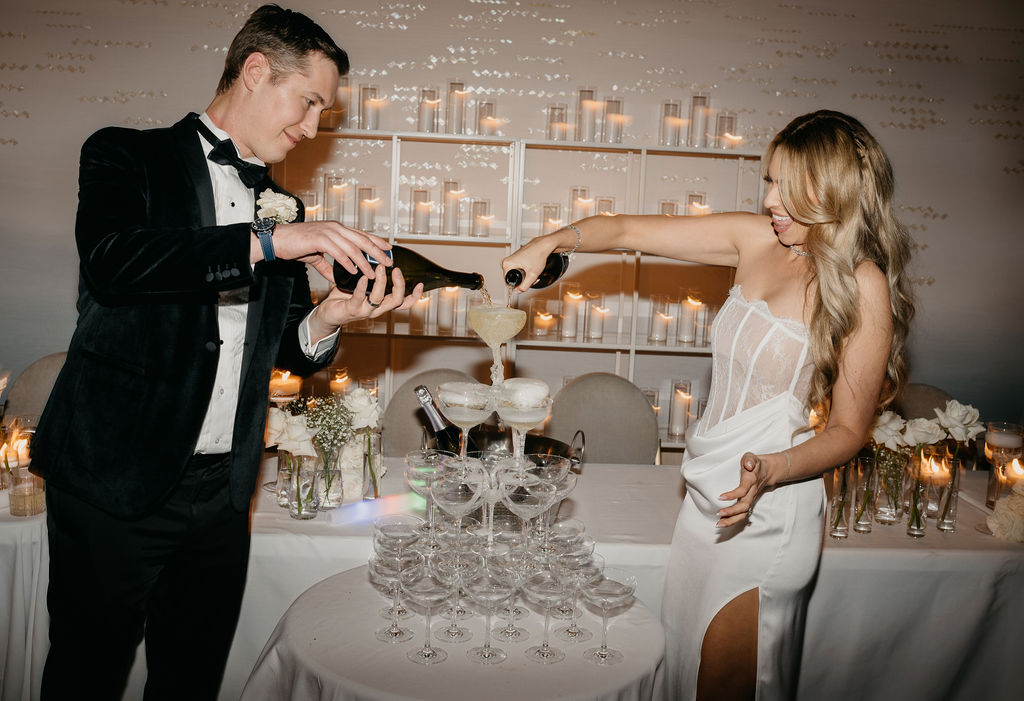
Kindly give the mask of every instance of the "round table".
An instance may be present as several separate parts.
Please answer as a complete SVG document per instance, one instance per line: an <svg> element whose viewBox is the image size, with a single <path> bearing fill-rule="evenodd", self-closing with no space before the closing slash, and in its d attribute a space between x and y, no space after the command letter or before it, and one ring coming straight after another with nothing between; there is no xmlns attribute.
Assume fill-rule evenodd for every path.
<svg viewBox="0 0 1024 701"><path fill-rule="evenodd" d="M373 632L387 624L377 613L387 601L369 582L365 565L322 580L299 596L281 619L261 655L241 695L242 701L277 701L285 697L294 701L396 701L400 699L435 699L439 701L486 698L492 700L591 699L605 701L637 701L654 698L660 682L660 667L664 652L664 632L658 620L638 601L609 620L609 646L621 650L626 658L617 665L602 668L582 658L583 651L599 643L601 618L589 610L582 615L581 624L595 633L592 641L569 644L552 636L551 643L566 652L566 659L554 665L542 665L525 658L524 649L542 641L543 615L535 611L517 623L530 631L530 640L518 643L496 643L508 653L508 659L497 665L480 665L467 660L466 650L483 642L484 616L476 616L461 623L472 630L474 639L460 645L435 643L449 652L447 661L426 667L409 661L405 655L423 644L424 618L416 615L401 622L415 633L411 641L392 645L375 640ZM435 627L446 620L434 615L431 623ZM563 622L552 619L552 631Z"/></svg>

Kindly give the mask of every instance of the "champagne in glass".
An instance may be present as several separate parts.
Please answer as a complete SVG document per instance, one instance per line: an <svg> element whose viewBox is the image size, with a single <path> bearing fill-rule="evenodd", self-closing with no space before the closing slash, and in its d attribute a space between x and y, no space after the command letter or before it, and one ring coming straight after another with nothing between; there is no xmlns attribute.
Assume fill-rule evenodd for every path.
<svg viewBox="0 0 1024 701"><path fill-rule="evenodd" d="M525 434L545 421L550 411L552 403L547 384L540 380L528 378L511 378L504 383L497 394L497 412L502 421L511 427L513 434L513 456L515 464L519 469L528 469L532 464L524 458Z"/></svg>
<svg viewBox="0 0 1024 701"><path fill-rule="evenodd" d="M527 316L525 311L491 304L485 299L485 304L471 306L468 311L468 323L492 350L493 360L491 371L491 385L497 387L504 381L500 355L500 345L518 334L525 324Z"/></svg>
<svg viewBox="0 0 1024 701"><path fill-rule="evenodd" d="M468 440L468 431L483 422L493 411L490 404L490 392L484 384L473 382L446 382L437 387L438 400L441 411L448 420L460 429L460 451L459 460L463 467L467 466Z"/></svg>

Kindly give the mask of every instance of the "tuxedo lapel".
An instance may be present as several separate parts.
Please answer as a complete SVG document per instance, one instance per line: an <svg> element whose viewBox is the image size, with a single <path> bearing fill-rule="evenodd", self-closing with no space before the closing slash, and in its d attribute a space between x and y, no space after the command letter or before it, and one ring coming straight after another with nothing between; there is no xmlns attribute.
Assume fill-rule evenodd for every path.
<svg viewBox="0 0 1024 701"><path fill-rule="evenodd" d="M216 226L216 210L212 183L206 158L199 142L199 136L191 122L196 117L191 114L175 125L175 133L179 143L178 151L181 155L186 177L191 181L191 187L195 194L198 211L198 224L203 227Z"/></svg>

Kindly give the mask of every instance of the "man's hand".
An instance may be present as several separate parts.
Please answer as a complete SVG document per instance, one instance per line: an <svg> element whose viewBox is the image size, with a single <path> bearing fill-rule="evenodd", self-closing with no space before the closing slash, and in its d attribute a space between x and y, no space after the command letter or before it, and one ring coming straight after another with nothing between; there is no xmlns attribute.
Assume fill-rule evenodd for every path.
<svg viewBox="0 0 1024 701"><path fill-rule="evenodd" d="M327 280L333 282L332 264L325 258L325 254L351 272L355 272L357 268L366 276L372 278L374 274L373 267L366 259L364 252L385 265L392 265L385 252L392 247L386 240L378 236L347 227L335 221L315 221L277 225L273 235L274 254L278 259L297 260L310 264ZM250 250L250 262L254 263L263 260L263 255L257 239L253 235Z"/></svg>
<svg viewBox="0 0 1024 701"><path fill-rule="evenodd" d="M366 318L376 318L394 309L409 309L422 295L423 289L422 284L418 284L409 295L405 295L405 281L400 269L395 268L391 272L392 284L392 294L385 295L387 269L382 265L378 265L371 277L364 276L360 278L354 291L349 295L335 287L313 312L310 318L310 332L311 338L318 340L330 335L340 326L355 320Z"/></svg>

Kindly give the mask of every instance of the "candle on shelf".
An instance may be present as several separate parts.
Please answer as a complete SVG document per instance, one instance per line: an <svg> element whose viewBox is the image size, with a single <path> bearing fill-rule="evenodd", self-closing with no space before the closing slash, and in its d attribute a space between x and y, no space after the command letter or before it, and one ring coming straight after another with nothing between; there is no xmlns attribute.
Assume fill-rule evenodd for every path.
<svg viewBox="0 0 1024 701"><path fill-rule="evenodd" d="M495 115L495 103L489 100L479 100L477 103L477 134L487 136L496 134L498 130L499 122Z"/></svg>
<svg viewBox="0 0 1024 701"><path fill-rule="evenodd" d="M422 334L426 333L428 315L433 292L429 292L418 299L412 306L409 313L409 334Z"/></svg>
<svg viewBox="0 0 1024 701"><path fill-rule="evenodd" d="M351 381L347 367L335 368L332 371L332 378L330 384L330 390L333 394L342 395L347 393Z"/></svg>
<svg viewBox="0 0 1024 701"><path fill-rule="evenodd" d="M559 229L563 226L560 204L554 203L547 203L542 205L541 228L543 234L551 233Z"/></svg>
<svg viewBox="0 0 1024 701"><path fill-rule="evenodd" d="M446 115L446 131L451 134L463 134L465 131L465 113L466 91L464 82L460 81L450 81L448 85Z"/></svg>
<svg viewBox="0 0 1024 701"><path fill-rule="evenodd" d="M374 85L364 84L360 85L359 124L359 128L365 130L375 130L379 129L379 119L381 102L378 98L378 86Z"/></svg>
<svg viewBox="0 0 1024 701"><path fill-rule="evenodd" d="M706 203L706 193L700 192L694 192L692 191L687 193L687 214L691 216L696 216L709 214L711 210Z"/></svg>
<svg viewBox="0 0 1024 701"><path fill-rule="evenodd" d="M572 187L570 193L570 221L574 222L592 215L594 202L590 195L589 187L583 186Z"/></svg>
<svg viewBox="0 0 1024 701"><path fill-rule="evenodd" d="M662 118L660 128L660 144L667 146L679 146L682 128L684 121L681 117L681 103L677 100L666 100L662 106Z"/></svg>
<svg viewBox="0 0 1024 701"><path fill-rule="evenodd" d="M421 93L417 118L417 131L427 133L434 133L437 129L437 115L440 103L437 88L422 88Z"/></svg>
<svg viewBox="0 0 1024 701"><path fill-rule="evenodd" d="M603 295L597 294L587 294L587 313L586 336L588 339L595 340L603 339L604 333L605 320L610 310L604 306L604 300Z"/></svg>
<svg viewBox="0 0 1024 701"><path fill-rule="evenodd" d="M678 200L659 200L659 214L667 216L674 216L677 214L678 206Z"/></svg>
<svg viewBox="0 0 1024 701"><path fill-rule="evenodd" d="M703 307L701 300L690 293L684 292L680 305L680 312L677 337L680 342L693 344L696 338L697 318L699 313Z"/></svg>
<svg viewBox="0 0 1024 701"><path fill-rule="evenodd" d="M668 434L670 438L679 438L684 437L688 424L691 400L690 382L680 381L673 382L672 397L669 413Z"/></svg>
<svg viewBox="0 0 1024 701"><path fill-rule="evenodd" d="M661 344L667 341L669 327L674 318L670 311L671 300L668 296L655 294L651 298L651 310L650 329L648 339L649 343Z"/></svg>
<svg viewBox="0 0 1024 701"><path fill-rule="evenodd" d="M440 290L438 299L437 310L437 322L438 334L443 335L453 335L455 330L455 311L460 295L461 288L457 287L445 287Z"/></svg>
<svg viewBox="0 0 1024 701"><path fill-rule="evenodd" d="M596 197L596 214L608 216L615 214L615 197Z"/></svg>
<svg viewBox="0 0 1024 701"><path fill-rule="evenodd" d="M471 235L475 237L488 237L490 234L490 224L492 217L490 213L490 205L488 199L473 199L470 206L472 227L471 230Z"/></svg>
<svg viewBox="0 0 1024 701"><path fill-rule="evenodd" d="M302 190L296 192L296 197L303 203L305 221L317 221L320 215L319 198L317 192L310 190Z"/></svg>
<svg viewBox="0 0 1024 701"><path fill-rule="evenodd" d="M565 104L550 104L548 110L547 139L553 141L562 141L566 140L568 135L567 108Z"/></svg>
<svg viewBox="0 0 1024 701"><path fill-rule="evenodd" d="M271 396L276 396L285 397L299 394L302 383L302 378L292 374L288 371L273 370L269 387Z"/></svg>
<svg viewBox="0 0 1024 701"><path fill-rule="evenodd" d="M464 193L459 187L458 181L450 180L445 180L443 186L442 217L442 222L441 233L448 235L459 235L459 218L461 197Z"/></svg>
<svg viewBox="0 0 1024 701"><path fill-rule="evenodd" d="M583 292L576 283L562 284L562 291L561 300L562 304L561 333L562 338L569 339L576 339L578 327L584 318L580 313L580 307L584 300Z"/></svg>
<svg viewBox="0 0 1024 701"><path fill-rule="evenodd" d="M736 117L735 113L724 111L718 114L716 122L716 140L718 148L723 149L735 149L742 141L742 137L738 136L736 130Z"/></svg>
<svg viewBox="0 0 1024 701"><path fill-rule="evenodd" d="M547 300L534 300L531 303L532 334L537 337L546 337L551 335L557 323L557 319L555 315L548 311Z"/></svg>
<svg viewBox="0 0 1024 701"><path fill-rule="evenodd" d="M375 197L375 188L371 186L357 188L357 228L365 232L373 232L375 228L375 223L376 209L379 199Z"/></svg>
<svg viewBox="0 0 1024 701"><path fill-rule="evenodd" d="M378 396L378 378L374 376L371 377L366 377L360 378L358 382L359 388L367 391L371 396Z"/></svg>
<svg viewBox="0 0 1024 701"><path fill-rule="evenodd" d="M620 143L622 140L623 128L627 117L623 113L623 104L621 98L609 98L604 101L604 117L602 125L602 140L606 143Z"/></svg>
<svg viewBox="0 0 1024 701"><path fill-rule="evenodd" d="M702 93L691 96L690 117L687 142L690 147L699 148L704 148L707 144L707 135L709 108L709 99L707 95Z"/></svg>
<svg viewBox="0 0 1024 701"><path fill-rule="evenodd" d="M341 176L327 174L324 177L324 205L321 211L325 220L332 221L342 222L344 215L344 203L347 186L347 184Z"/></svg>
<svg viewBox="0 0 1024 701"><path fill-rule="evenodd" d="M576 140L586 142L594 141L596 134L596 120L598 108L598 103L596 99L596 91L592 88L581 88L578 92L577 111Z"/></svg>
<svg viewBox="0 0 1024 701"><path fill-rule="evenodd" d="M322 123L325 127L335 129L342 129L348 127L350 112L350 89L348 76L343 76L339 78L334 105L322 119Z"/></svg>
<svg viewBox="0 0 1024 701"><path fill-rule="evenodd" d="M429 191L425 189L414 189L412 192L412 213L411 234L424 235L429 233L430 229L430 216L433 204L429 199L430 195Z"/></svg>

